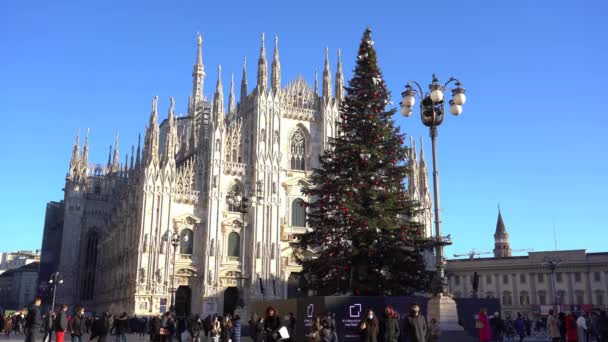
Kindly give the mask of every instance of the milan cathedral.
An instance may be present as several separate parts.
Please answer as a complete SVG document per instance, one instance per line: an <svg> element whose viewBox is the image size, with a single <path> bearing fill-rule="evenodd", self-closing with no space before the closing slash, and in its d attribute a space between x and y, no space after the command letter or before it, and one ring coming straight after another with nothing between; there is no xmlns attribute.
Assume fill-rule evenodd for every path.
<svg viewBox="0 0 608 342"><path fill-rule="evenodd" d="M121 162L118 137L105 165L89 163L89 131L81 147L78 136L73 148L64 190L61 243L57 270L63 275L64 283L57 291L57 303L85 305L88 311L126 312L130 314L148 315L168 310L174 295L178 310L203 314L227 313L246 308L253 301L268 298L289 298L299 296L298 283L299 265L295 264L290 243L307 229L304 202L311 200L302 195L301 189L312 185L307 180L331 137L335 136L339 105L344 96L344 80L339 50L333 85L328 50L326 52L320 93L317 80L312 88L301 76L282 87L278 42L276 37L268 87L268 68L263 34L254 88L248 87L246 64L244 62L238 102L233 76L231 80L226 110L220 65L212 101L207 101L203 94L206 75L202 52L202 38L198 36L196 61L192 73L192 91L185 116L176 118L174 99L170 99L167 117L159 123L158 99L154 98L145 136ZM425 209L419 218L430 237L432 220L427 168L422 147L419 156L412 140L411 174L408 180L409 192Z"/></svg>

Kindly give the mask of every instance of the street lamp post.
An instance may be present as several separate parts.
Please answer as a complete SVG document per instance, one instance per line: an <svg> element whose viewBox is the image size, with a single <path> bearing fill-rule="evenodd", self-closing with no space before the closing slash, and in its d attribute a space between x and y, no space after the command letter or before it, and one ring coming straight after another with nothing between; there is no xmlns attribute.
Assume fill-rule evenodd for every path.
<svg viewBox="0 0 608 342"><path fill-rule="evenodd" d="M429 127L432 146L433 178L434 204L435 228L435 236L434 241L436 257L436 281L433 291L435 301L429 301L429 317L433 313L443 328L450 330L461 330L457 324L457 314L455 314L456 321L449 315L454 315L456 309L454 301L448 295L448 288L444 270L445 264L443 253L443 247L452 243L450 239L441 235L440 214L439 179L437 161L437 149L436 144L438 128L444 120L445 108L444 92L452 82L457 87L452 89L452 98L449 102L451 113L456 116L462 114L462 105L466 102L465 89L461 87L460 81L452 77L442 85L433 73L432 82L429 86L429 91L425 92L417 81L412 81L406 85L406 90L402 93L401 112L404 116L408 117L412 114L417 95L420 101L420 109L421 119L424 125ZM432 304L437 306L431 310ZM411 84L415 85L417 89L413 88Z"/></svg>
<svg viewBox="0 0 608 342"><path fill-rule="evenodd" d="M552 296L553 306L556 312L560 311L557 309L558 303L556 287L556 269L562 261L559 257L550 257L548 256L544 258L543 266L548 268L551 272L552 278L551 276L552 286Z"/></svg>
<svg viewBox="0 0 608 342"><path fill-rule="evenodd" d="M176 295L175 278L175 274L177 265L176 264L177 248L179 245L181 241L180 237L178 232L174 232L171 238L171 243L173 247L174 251L173 259L173 268L171 286L171 309L175 311L175 299Z"/></svg>
<svg viewBox="0 0 608 342"><path fill-rule="evenodd" d="M58 285L63 283L63 281L62 277L59 272L54 272L56 273L52 273L48 282L52 287L52 300L51 311L54 311L56 295L56 290Z"/></svg>

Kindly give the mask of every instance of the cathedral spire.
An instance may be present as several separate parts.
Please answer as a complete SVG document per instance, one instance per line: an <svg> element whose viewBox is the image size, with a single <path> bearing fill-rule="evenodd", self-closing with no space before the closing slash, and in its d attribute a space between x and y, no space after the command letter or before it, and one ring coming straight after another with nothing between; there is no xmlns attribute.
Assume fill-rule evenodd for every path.
<svg viewBox="0 0 608 342"><path fill-rule="evenodd" d="M214 95L213 104L213 115L216 126L221 124L224 119L224 106L223 87L221 77L221 65L218 65L218 78L216 87L216 91Z"/></svg>
<svg viewBox="0 0 608 342"><path fill-rule="evenodd" d="M158 165L159 134L158 117L158 96L155 96L153 101L151 114L150 119L145 138L144 151L144 158L143 158L145 167L153 166L154 165Z"/></svg>
<svg viewBox="0 0 608 342"><path fill-rule="evenodd" d="M83 174L85 176L88 168L88 164L89 144L89 138L90 130L88 127L87 130L85 141L81 158L81 166Z"/></svg>
<svg viewBox="0 0 608 342"><path fill-rule="evenodd" d="M230 92L229 97L229 106L228 111L229 113L233 113L234 112L236 107L235 100L234 80L234 72L231 76Z"/></svg>
<svg viewBox="0 0 608 342"><path fill-rule="evenodd" d="M278 40L278 36L275 36L275 46L272 65L271 84L271 88L273 93L278 93L280 89L281 77L281 68L279 59Z"/></svg>
<svg viewBox="0 0 608 342"><path fill-rule="evenodd" d="M325 63L323 74L323 97L327 103L332 96L331 81L331 74L329 62L329 50L326 46Z"/></svg>
<svg viewBox="0 0 608 342"><path fill-rule="evenodd" d="M115 138L114 154L113 156L112 171L112 172L116 172L119 171L119 136L118 131Z"/></svg>
<svg viewBox="0 0 608 342"><path fill-rule="evenodd" d="M112 145L109 145L109 151L107 165L107 169L110 170L112 161Z"/></svg>
<svg viewBox="0 0 608 342"><path fill-rule="evenodd" d="M132 145L131 154L130 164L129 169L132 170L133 170L134 166L134 161L135 149L134 145Z"/></svg>
<svg viewBox="0 0 608 342"><path fill-rule="evenodd" d="M203 42L202 37L199 32L197 39L197 57L196 62L194 66L192 75L193 79L192 102L193 104L192 109L196 109L196 105L203 101L203 90L205 74L204 67L202 59L202 44Z"/></svg>
<svg viewBox="0 0 608 342"><path fill-rule="evenodd" d="M138 142L136 155L135 166L137 169L140 165L141 145L141 133L139 133L138 136Z"/></svg>
<svg viewBox="0 0 608 342"><path fill-rule="evenodd" d="M175 104L174 98L170 96L170 106L169 110L167 128L165 138L165 150L163 154L163 166L169 165L170 166L174 166L175 162L175 153L176 139L175 118L174 114Z"/></svg>
<svg viewBox="0 0 608 342"><path fill-rule="evenodd" d="M248 86L247 84L246 67L246 55L244 58L243 64L243 68L241 84L240 97L240 102L241 102L246 98L247 94L247 90Z"/></svg>
<svg viewBox="0 0 608 342"><path fill-rule="evenodd" d="M319 91L318 74L318 70L315 69L314 78L314 90L315 94L319 95Z"/></svg>
<svg viewBox="0 0 608 342"><path fill-rule="evenodd" d="M265 41L265 36L263 32L261 38L261 43L260 56L258 62L257 85L258 93L262 93L266 92L267 86L267 64L266 60Z"/></svg>
<svg viewBox="0 0 608 342"><path fill-rule="evenodd" d="M79 149L79 145L80 129L78 129L75 142L73 148L67 177L70 179L74 179L78 177L80 161Z"/></svg>
<svg viewBox="0 0 608 342"><path fill-rule="evenodd" d="M335 89L335 95L337 100L341 102L343 100L344 96L344 81L342 68L341 55L341 51L342 50L338 49L338 61L336 74Z"/></svg>

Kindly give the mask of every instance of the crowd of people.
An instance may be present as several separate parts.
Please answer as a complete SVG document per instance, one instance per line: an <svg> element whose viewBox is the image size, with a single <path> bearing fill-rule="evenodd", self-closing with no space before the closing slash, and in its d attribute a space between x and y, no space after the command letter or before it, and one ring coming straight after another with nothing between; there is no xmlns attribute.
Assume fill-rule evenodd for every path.
<svg viewBox="0 0 608 342"><path fill-rule="evenodd" d="M476 328L478 329L480 342L501 341L523 341L528 335L545 336L553 342L608 342L608 318L605 311L600 311L599 313L591 315L585 312L579 314L572 312L561 312L556 315L554 310L550 310L548 315L544 318L533 321L519 312L514 320L510 315L503 320L498 312L489 317L485 309L482 309L476 317Z"/></svg>
<svg viewBox="0 0 608 342"><path fill-rule="evenodd" d="M150 342L241 342L241 318L237 315L208 315L205 319L196 314L186 317L176 317L170 312L150 317L128 316L126 312L116 316L106 311L97 317L86 315L83 307L75 308L72 315L68 315L68 305L62 305L60 309L43 314L40 309L41 299L37 298L27 311L17 312L5 317L0 314L0 327L5 335L22 335L27 342L64 342L68 333L71 342L88 342L96 339L100 342L107 342L109 337L118 342L127 342L127 334L148 335ZM605 310L594 314L562 312L556 314L552 309L547 316L533 321L518 312L516 319L508 316L503 320L498 312L490 316L484 308L475 316L475 324L480 342L501 341L523 341L528 335L543 336L554 342L608 342L608 318ZM432 318L430 322L421 314L419 305L413 304L408 315L402 320L397 311L388 305L380 318L371 308L355 328L362 342L431 342L440 340L442 332L437 321ZM249 334L254 342L264 342L293 341L296 331L296 319L292 312L281 318L276 308L268 307L263 317L254 313L249 323ZM339 342L335 314L329 313L312 319L305 334L307 342Z"/></svg>

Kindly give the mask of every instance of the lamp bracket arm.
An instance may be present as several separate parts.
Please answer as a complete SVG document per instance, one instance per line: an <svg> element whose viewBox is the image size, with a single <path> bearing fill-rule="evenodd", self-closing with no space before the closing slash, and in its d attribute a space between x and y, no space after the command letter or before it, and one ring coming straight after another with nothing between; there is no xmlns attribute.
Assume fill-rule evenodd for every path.
<svg viewBox="0 0 608 342"><path fill-rule="evenodd" d="M417 90L414 89L414 92L418 94L420 99L422 100L423 99L425 94L421 86L417 81L411 80L410 83L413 83L419 89Z"/></svg>

